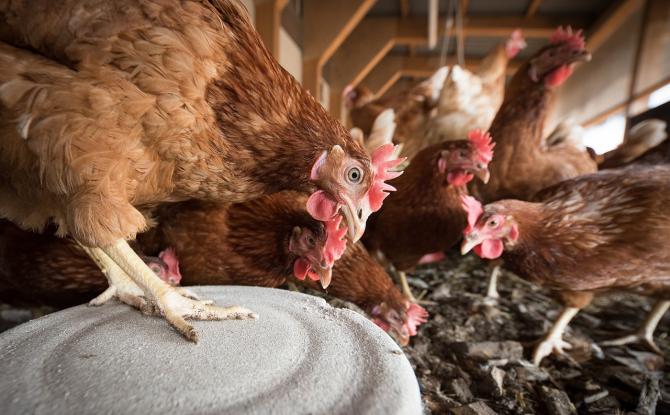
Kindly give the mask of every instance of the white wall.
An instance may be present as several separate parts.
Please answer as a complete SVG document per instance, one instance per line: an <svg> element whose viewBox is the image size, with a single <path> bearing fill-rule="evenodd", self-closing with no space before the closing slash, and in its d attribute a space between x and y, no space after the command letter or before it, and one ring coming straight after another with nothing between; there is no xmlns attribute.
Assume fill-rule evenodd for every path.
<svg viewBox="0 0 670 415"><path fill-rule="evenodd" d="M280 28L279 45L279 62L289 73L295 77L298 82L302 83L302 51L288 33L282 28Z"/></svg>

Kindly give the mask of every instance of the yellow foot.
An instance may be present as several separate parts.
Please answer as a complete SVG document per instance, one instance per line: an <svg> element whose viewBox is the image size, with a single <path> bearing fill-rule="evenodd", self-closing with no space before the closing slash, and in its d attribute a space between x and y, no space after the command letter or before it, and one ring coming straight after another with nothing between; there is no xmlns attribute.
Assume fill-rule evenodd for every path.
<svg viewBox="0 0 670 415"><path fill-rule="evenodd" d="M640 333L636 333L619 338L607 341L601 342L600 345L605 347L616 346L622 346L624 345L638 343L643 345L654 352L660 355L664 354L656 344L652 337L651 333L646 333L642 332Z"/></svg>
<svg viewBox="0 0 670 415"><path fill-rule="evenodd" d="M186 319L203 320L241 320L254 319L258 318L257 314L247 309L238 306L224 307L213 306L211 301L194 300L183 296L179 291L173 288L169 288L166 292L157 298L155 302L157 307L160 312L172 326L189 340L197 343L198 339L198 335L193 326L186 322Z"/></svg>
<svg viewBox="0 0 670 415"><path fill-rule="evenodd" d="M533 365L539 366L542 360L546 357L555 352L556 353L564 356L566 355L564 350L568 350L572 348L571 344L565 341L561 337L551 336L541 341L536 347L533 354Z"/></svg>

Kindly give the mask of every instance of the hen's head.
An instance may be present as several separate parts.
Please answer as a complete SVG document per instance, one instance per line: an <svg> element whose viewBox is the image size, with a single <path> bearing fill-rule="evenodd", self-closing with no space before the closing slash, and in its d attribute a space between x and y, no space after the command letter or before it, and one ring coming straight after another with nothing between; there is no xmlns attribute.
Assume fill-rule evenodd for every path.
<svg viewBox="0 0 670 415"><path fill-rule="evenodd" d="M512 215L508 214L503 203L499 202L487 205L485 210L479 201L471 196L462 196L462 205L467 214L467 219L468 225L464 231L464 239L461 248L461 253L465 254L474 248L475 253L482 258L489 259L494 259L501 256L506 244L514 244L517 240L519 236L518 225Z"/></svg>
<svg viewBox="0 0 670 415"><path fill-rule="evenodd" d="M179 285L182 277L180 273L179 264L175 251L171 248L168 248L160 253L158 257L143 257L144 261L155 274L162 280L173 286Z"/></svg>
<svg viewBox="0 0 670 415"><path fill-rule="evenodd" d="M374 95L372 91L368 88L364 86L360 86L353 87L352 85L348 85L343 91L342 95L344 99L345 105L347 109L359 108L364 106L368 103L374 100Z"/></svg>
<svg viewBox="0 0 670 415"><path fill-rule="evenodd" d="M346 229L340 227L341 217L336 216L336 218L320 226L317 230L307 227L295 226L290 236L288 246L289 252L297 257L293 265L293 273L296 278L303 280L307 277L313 280L319 280L324 289L328 287L331 281L334 262L342 256L346 247L346 241L344 237Z"/></svg>
<svg viewBox="0 0 670 415"><path fill-rule="evenodd" d="M403 172L389 171L405 160L394 158L394 147L391 143L379 147L373 152L370 163L348 156L339 145L335 145L329 150L323 152L315 162L311 170L310 179L321 189L311 195L307 203L307 210L313 218L325 222L333 221L341 213L345 218L349 236L354 243L361 237L365 229L366 222L370 214L380 209L384 199L394 188L384 182L398 176Z"/></svg>
<svg viewBox="0 0 670 415"><path fill-rule="evenodd" d="M559 27L550 39L550 44L541 49L530 61L528 74L533 82L543 81L546 86L553 87L559 86L572 74L574 62L582 61L586 61L590 60L591 56L589 52L585 50L585 41L581 30L574 32L569 26L565 29Z"/></svg>
<svg viewBox="0 0 670 415"><path fill-rule="evenodd" d="M400 345L405 346L409 343L410 337L417 334L417 327L427 321L429 314L424 308L416 304L411 303L403 297L400 301L392 299L383 302L373 308L371 312L372 317L372 321L385 331L390 333L397 340Z"/></svg>
<svg viewBox="0 0 670 415"><path fill-rule="evenodd" d="M505 49L508 59L512 59L523 49L527 46L521 29L517 29L512 32L510 37L505 44Z"/></svg>
<svg viewBox="0 0 670 415"><path fill-rule="evenodd" d="M469 182L476 176L486 184L489 179L489 174L488 165L492 159L494 144L489 134L478 130L474 130L469 133L468 140L454 141L445 143L446 148L441 151L438 160L438 170L441 175L446 174L446 180L450 185L459 186L465 185Z"/></svg>

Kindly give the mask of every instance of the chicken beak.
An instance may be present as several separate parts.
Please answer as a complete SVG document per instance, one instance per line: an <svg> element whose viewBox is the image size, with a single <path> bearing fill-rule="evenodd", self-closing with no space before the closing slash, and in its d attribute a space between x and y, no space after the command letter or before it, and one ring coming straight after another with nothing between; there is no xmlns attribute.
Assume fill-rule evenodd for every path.
<svg viewBox="0 0 670 415"><path fill-rule="evenodd" d="M471 251L472 249L481 243L481 242L476 234L471 233L465 237L461 245L461 254L464 255Z"/></svg>
<svg viewBox="0 0 670 415"><path fill-rule="evenodd" d="M332 267L327 266L325 267L319 265L315 266L312 266L312 271L319 276L320 283L323 289L326 289L330 285L332 278Z"/></svg>
<svg viewBox="0 0 670 415"><path fill-rule="evenodd" d="M485 169L480 169L475 172L475 174L484 184L488 183L488 182L490 178L490 173L488 169L484 168Z"/></svg>
<svg viewBox="0 0 670 415"><path fill-rule="evenodd" d="M345 196L346 197L342 197L345 203L341 209L345 217L347 224L347 233L350 240L354 243L358 241L362 236L365 230L366 221L371 213L366 207L362 207L357 210L351 199Z"/></svg>

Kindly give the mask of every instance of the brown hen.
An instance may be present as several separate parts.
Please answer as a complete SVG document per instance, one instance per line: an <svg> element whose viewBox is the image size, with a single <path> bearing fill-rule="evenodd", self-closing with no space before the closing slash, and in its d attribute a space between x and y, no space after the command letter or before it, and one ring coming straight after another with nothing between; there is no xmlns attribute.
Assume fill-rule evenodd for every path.
<svg viewBox="0 0 670 415"><path fill-rule="evenodd" d="M647 167L634 166L626 169L607 170L565 181L542 191L533 203L516 200L503 200L486 205L483 209L477 200L470 197L463 200L469 222L462 248L463 254L474 248L479 256L490 259L502 257L505 266L521 277L556 292L565 308L553 327L534 352L533 360L536 365L554 350L559 352L570 346L562 340L562 334L570 320L598 294L614 290L625 290L654 297L659 301L636 334L605 344L622 344L641 340L658 352L651 336L657 323L670 304L670 194L670 166Z"/></svg>
<svg viewBox="0 0 670 415"><path fill-rule="evenodd" d="M173 0L59 0L1 2L0 8L0 215L27 229L40 230L50 221L58 226L58 234L72 236L104 270L113 270L107 276L115 296L150 302L182 335L197 342L197 332L184 318L207 319L254 318L254 313L239 307L221 308L183 297L157 278L125 242L148 227L147 216L157 204L194 199L226 203L240 202L285 189L314 194L309 211L320 219L332 220L339 212L346 216L350 237L359 239L368 216L382 201L382 183L377 183L375 195L368 193L377 180L365 150L270 56L240 3L232 0L181 1Z"/></svg>

